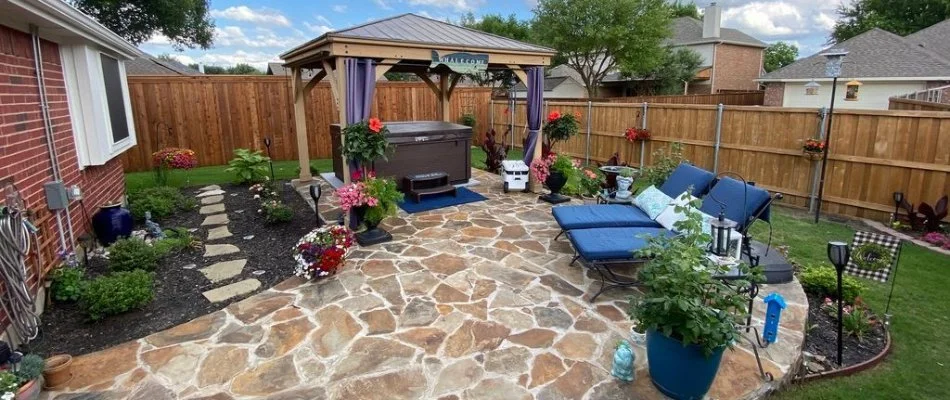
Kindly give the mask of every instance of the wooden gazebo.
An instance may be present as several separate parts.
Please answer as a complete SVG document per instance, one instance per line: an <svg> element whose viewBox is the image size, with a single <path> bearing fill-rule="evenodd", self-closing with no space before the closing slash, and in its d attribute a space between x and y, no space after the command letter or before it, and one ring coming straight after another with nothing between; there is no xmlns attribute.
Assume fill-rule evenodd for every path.
<svg viewBox="0 0 950 400"><path fill-rule="evenodd" d="M309 165L305 94L318 82L328 78L340 123L345 126L347 122L347 99L348 77L344 63L349 59L372 64L376 81L388 72L414 73L433 90L440 103L440 114L443 121L450 121L449 106L453 91L464 73L491 70L511 70L523 83L528 84L527 71L533 67L546 67L557 52L551 49L490 34L411 14L403 14L338 31L330 32L281 54L285 67L291 69L294 98L294 112L300 169L299 182L312 181ZM302 70L320 70L308 81L304 82ZM349 181L346 159L344 160L344 178ZM435 82L429 75L439 76ZM540 146L536 146L535 153L540 153ZM375 81L365 84L375 85Z"/></svg>

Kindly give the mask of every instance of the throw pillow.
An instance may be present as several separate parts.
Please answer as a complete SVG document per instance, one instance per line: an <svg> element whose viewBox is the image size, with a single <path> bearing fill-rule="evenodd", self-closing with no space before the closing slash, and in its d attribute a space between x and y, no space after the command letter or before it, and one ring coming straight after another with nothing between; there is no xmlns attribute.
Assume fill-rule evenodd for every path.
<svg viewBox="0 0 950 400"><path fill-rule="evenodd" d="M675 210L677 206L685 205L689 200L683 196L679 196L678 198L674 199L672 203L661 212L655 221L668 230L676 232L674 224L687 218L684 214ZM711 228L708 221L713 217L696 209L693 210L702 214L702 232L706 234L711 234Z"/></svg>
<svg viewBox="0 0 950 400"><path fill-rule="evenodd" d="M673 199L652 185L645 189L638 195L634 199L633 203L648 215L650 219L656 219L664 209L666 209L673 200Z"/></svg>

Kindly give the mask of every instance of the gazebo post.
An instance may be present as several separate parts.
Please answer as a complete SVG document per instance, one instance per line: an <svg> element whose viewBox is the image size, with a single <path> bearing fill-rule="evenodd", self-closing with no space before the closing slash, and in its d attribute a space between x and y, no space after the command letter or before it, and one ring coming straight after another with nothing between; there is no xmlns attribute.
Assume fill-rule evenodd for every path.
<svg viewBox="0 0 950 400"><path fill-rule="evenodd" d="M298 158L300 169L300 173L298 179L298 183L307 183L313 179L309 166L309 146L308 129L306 117L306 103L307 93L327 75L326 70L322 71L313 77L305 84L303 83L302 72L302 68L298 67L291 67L292 77L292 88L294 96L294 115L296 131L296 138L298 149Z"/></svg>
<svg viewBox="0 0 950 400"><path fill-rule="evenodd" d="M538 135L531 159L531 160L540 159L542 154L543 140L543 123L541 128L539 128ZM528 82L527 74L521 66L517 65L508 65L508 67L527 88ZM542 189L541 182L538 182L534 177L529 174L531 192L540 193ZM527 107L525 107L526 113L527 111Z"/></svg>

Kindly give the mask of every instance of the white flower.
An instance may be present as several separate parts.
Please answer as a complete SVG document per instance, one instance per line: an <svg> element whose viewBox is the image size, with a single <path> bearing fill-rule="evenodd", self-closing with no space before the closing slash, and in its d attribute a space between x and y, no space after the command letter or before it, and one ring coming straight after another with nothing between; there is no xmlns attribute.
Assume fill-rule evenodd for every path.
<svg viewBox="0 0 950 400"><path fill-rule="evenodd" d="M260 199L260 195L254 195L254 199Z"/></svg>
<svg viewBox="0 0 950 400"><path fill-rule="evenodd" d="M0 395L0 400L13 400L15 397L15 393L9 392L5 392L1 397Z"/></svg>

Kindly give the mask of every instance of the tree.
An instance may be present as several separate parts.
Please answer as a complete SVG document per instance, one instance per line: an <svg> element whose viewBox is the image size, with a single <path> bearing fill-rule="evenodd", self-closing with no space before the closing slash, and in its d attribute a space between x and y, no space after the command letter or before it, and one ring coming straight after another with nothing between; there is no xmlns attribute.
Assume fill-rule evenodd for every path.
<svg viewBox="0 0 950 400"><path fill-rule="evenodd" d="M214 24L208 14L209 0L68 0L79 10L93 17L105 26L135 45L141 44L157 33L166 36L176 49L199 47L206 50L211 47L213 40Z"/></svg>
<svg viewBox="0 0 950 400"><path fill-rule="evenodd" d="M398 72L388 72L384 74L386 80L395 82L402 81L421 81L421 79L416 75L412 73Z"/></svg>
<svg viewBox="0 0 950 400"><path fill-rule="evenodd" d="M672 15L674 18L683 17L691 17L697 19L701 19L698 8L696 7L695 3L691 1L687 2L680 2L679 0L675 0L670 6L672 10Z"/></svg>
<svg viewBox="0 0 950 400"><path fill-rule="evenodd" d="M541 43L558 50L559 54L556 61L564 63L577 72L587 89L589 98L597 98L600 83L607 74L616 71L629 75L644 75L654 70L664 54L663 40L669 35L669 25L672 13L666 0L540 0L535 11L535 18L532 24Z"/></svg>
<svg viewBox="0 0 950 400"><path fill-rule="evenodd" d="M683 94L685 83L693 80L700 68L703 62L702 56L697 52L687 48L666 48L664 55L652 75L653 79L655 93L662 94Z"/></svg>
<svg viewBox="0 0 950 400"><path fill-rule="evenodd" d="M263 74L262 71L248 64L244 63L239 63L234 66L227 68L227 74L234 75L259 75Z"/></svg>
<svg viewBox="0 0 950 400"><path fill-rule="evenodd" d="M764 68L766 72L770 72L776 70L792 63L798 58L798 50L797 46L785 42L779 41L767 47L764 52Z"/></svg>
<svg viewBox="0 0 950 400"><path fill-rule="evenodd" d="M839 18L834 27L829 42L834 43L844 41L874 28L879 28L903 36L917 31L950 18L950 0L857 0L850 4L841 4L838 9Z"/></svg>
<svg viewBox="0 0 950 400"><path fill-rule="evenodd" d="M479 20L470 12L461 18L460 25L469 28L524 42L533 42L532 37L531 22L519 20L514 14L504 17L498 14L491 14L485 15ZM491 71L481 74L467 74L468 78L483 86L489 85L494 89L498 84L505 92L518 80L511 71L507 70Z"/></svg>

